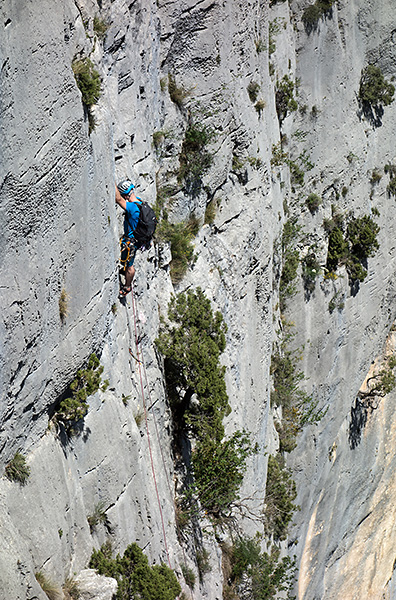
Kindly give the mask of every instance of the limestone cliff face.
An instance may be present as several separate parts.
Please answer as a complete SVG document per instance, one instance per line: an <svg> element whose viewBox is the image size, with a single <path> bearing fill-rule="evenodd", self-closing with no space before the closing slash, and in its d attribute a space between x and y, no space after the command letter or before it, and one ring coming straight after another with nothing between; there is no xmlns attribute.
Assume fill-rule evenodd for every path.
<svg viewBox="0 0 396 600"><path fill-rule="evenodd" d="M392 393L372 411L355 401L372 362L394 346L389 333L395 314L393 197L389 197L384 166L394 162L392 130L396 107L385 107L381 126L373 126L360 112L357 95L361 70L369 61L379 65L387 77L394 75L395 53L391 0L338 2L308 35L300 19L306 2L215 1L67 0L60 7L46 1L4 1L0 7L1 109L1 313L0 444L2 469L18 450L25 454L32 472L25 487L0 479L0 591L11 599L46 598L33 574L45 571L58 585L86 567L92 551L110 535L117 552L135 540L153 561L169 561L182 582L181 564L197 570L191 539L182 550L176 535L174 505L175 474L172 460L170 419L160 361L154 349L160 319L174 290L169 273L170 249L162 243L136 258L135 307L118 305L117 257L121 217L114 205L114 180L131 176L139 194L152 205L162 190L172 190L168 218L175 223L194 215L202 219L209 201L219 206L213 224L202 226L194 242L197 259L175 291L201 285L228 325L226 353L227 385L232 412L227 420L227 432L246 427L258 442L259 452L250 463L240 495L249 498L249 510L259 516L265 499L266 451L275 452L278 443L269 402L271 346L279 334L278 284L281 261L278 244L285 219L297 216L305 232L299 243L302 256L315 242L322 267L326 262L327 238L321 223L331 216L331 204L359 216L378 208L380 250L368 262L368 276L358 289L350 287L342 268L335 282L318 275L313 293L306 295L300 282L297 295L287 303L286 318L295 323L296 345L304 346L303 361L307 389L329 410L319 425L306 428L289 460L297 485L300 506L290 536L298 567L298 598L391 598L394 545ZM81 435L67 440L47 424L76 372L94 351L100 358L109 387L93 395ZM203 124L212 134L209 149L214 159L199 189L183 191L176 178L185 130L190 123ZM91 133L71 65L74 58L89 56L102 77L102 96L93 109L97 124ZM183 587L192 598L222 598L221 550L207 522L201 542L210 554L211 571L193 591ZM285 116L280 132L274 89L284 75L298 81L298 110ZM135 318L147 372L149 438L139 417L143 410L138 362L133 358ZM304 165L304 184L295 185L288 166L270 164L281 135L290 158ZM91 532L87 518L100 504L108 519ZM304 200L313 191L322 197L323 203L313 217ZM179 107L169 96L169 74L185 95ZM104 40L98 39L92 24L96 14L109 25ZM67 295L67 316L60 320L58 300L63 289ZM262 530L260 522L240 521L249 535ZM254 103L246 89L252 81L260 87ZM374 168L383 176L375 186L369 181ZM329 313L330 299L337 298L339 308ZM153 478L150 451L158 488L159 506Z"/></svg>

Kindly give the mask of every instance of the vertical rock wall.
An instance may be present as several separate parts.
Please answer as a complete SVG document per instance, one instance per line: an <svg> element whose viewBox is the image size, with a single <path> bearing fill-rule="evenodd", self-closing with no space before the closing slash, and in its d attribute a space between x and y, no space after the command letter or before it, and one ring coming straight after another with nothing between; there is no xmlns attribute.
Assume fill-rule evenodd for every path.
<svg viewBox="0 0 396 600"><path fill-rule="evenodd" d="M202 221L209 201L218 206L214 223L202 226L195 241L196 260L176 290L201 285L228 324L227 349L223 357L232 412L226 423L228 433L246 427L258 442L259 454L250 462L241 493L257 516L263 507L266 470L265 450L274 452L278 446L269 405L271 350L280 328L277 287L280 267L279 240L285 218L297 216L306 233L299 242L302 256L315 241L322 266L326 263L327 241L322 225L334 205L357 216L379 209L380 251L368 261L368 276L358 289L349 287L346 271L333 282L320 275L309 298L300 285L284 316L295 323L296 346L304 346L303 361L307 389L329 410L320 424L305 430L291 459L301 507L290 535L299 568L296 592L299 598L381 598L393 573L393 554L392 394L385 397L377 409L357 415L356 396L373 360L382 354L394 318L393 199L388 196L384 165L394 161L392 145L394 105L385 108L381 127L373 127L362 115L356 98L361 70L369 61L378 64L388 78L395 74L391 1L337 2L309 36L300 21L306 1L271 3L249 0L207 1L66 1L59 7L48 1L6 0L0 8L1 110L0 210L2 219L0 280L1 307L0 456L3 467L19 449L26 455L32 472L25 487L0 479L0 524L3 542L0 552L0 590L14 599L44 596L33 574L45 571L58 585L87 565L91 551L110 535L117 552L136 540L152 561L169 560L182 582L181 563L197 570L191 539L182 551L175 532L170 419L160 365L152 344L173 289L169 275L169 249L163 243L136 259L136 320L148 374L149 430L161 508L157 504L147 434L140 422L142 407L138 364L128 351L133 344L134 316L131 303L116 307L119 216L114 205L113 180L131 176L140 194L153 205L161 189L172 189L168 218L175 223L196 214ZM69 440L47 426L54 407L92 351L99 355L110 387L92 396L82 435ZM176 180L185 129L193 123L210 130L213 161L199 189L187 191ZM91 134L70 64L75 57L89 56L102 76L102 97L93 110L98 124ZM212 530L200 540L210 552L211 571L190 595L195 598L222 598L221 553ZM298 110L284 119L280 133L275 104L275 86L285 74L298 80ZM289 157L308 156L314 168L305 172L303 187L293 184L287 165L275 167L270 158L281 136ZM313 190L324 200L315 217L306 209L305 198ZM92 27L95 14L109 23L104 41L99 40ZM87 519L101 505L107 520L91 532ZM178 106L168 92L169 74L185 95ZM266 102L259 112L246 91L251 82L259 85L258 99ZM63 288L68 296L67 316L60 320L58 300ZM240 523L250 535L263 529L260 521ZM381 169L382 179L375 187L369 182L373 168ZM336 294L344 306L330 313L327 305ZM274 45L268 53L270 21Z"/></svg>

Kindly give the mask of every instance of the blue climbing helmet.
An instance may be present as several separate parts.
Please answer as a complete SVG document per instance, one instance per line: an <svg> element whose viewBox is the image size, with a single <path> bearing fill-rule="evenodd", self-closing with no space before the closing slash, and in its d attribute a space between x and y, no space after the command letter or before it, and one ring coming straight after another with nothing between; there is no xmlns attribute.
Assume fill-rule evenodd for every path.
<svg viewBox="0 0 396 600"><path fill-rule="evenodd" d="M129 180L124 180L119 183L118 183L117 187L121 195L128 195L134 188L135 187L133 183Z"/></svg>

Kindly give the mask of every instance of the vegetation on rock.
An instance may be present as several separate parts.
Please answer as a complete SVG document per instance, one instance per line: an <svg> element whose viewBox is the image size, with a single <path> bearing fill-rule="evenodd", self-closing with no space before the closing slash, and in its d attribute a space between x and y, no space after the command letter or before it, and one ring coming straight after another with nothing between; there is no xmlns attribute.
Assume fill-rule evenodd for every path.
<svg viewBox="0 0 396 600"><path fill-rule="evenodd" d="M180 282L194 258L194 248L192 242L193 238L198 234L200 224L198 220L193 214L187 222L172 223L165 219L161 221L157 231L157 238L169 242L171 247L172 259L170 267L171 281L175 284Z"/></svg>
<svg viewBox="0 0 396 600"><path fill-rule="evenodd" d="M290 588L294 578L295 568L293 560L288 557L280 558L280 552L278 548L273 548L270 554L261 551L258 539L246 538L241 537L235 541L232 547L228 549L229 575L226 589L227 597L236 598L240 597L234 591L238 592L238 587L243 583L243 597L250 600L268 600L276 597L281 592L288 595L281 596L291 600Z"/></svg>
<svg viewBox="0 0 396 600"><path fill-rule="evenodd" d="M30 467L26 463L26 458L20 452L16 452L12 460L6 465L5 470L5 475L9 480L21 483L22 485L25 484L30 474Z"/></svg>
<svg viewBox="0 0 396 600"><path fill-rule="evenodd" d="M333 218L324 222L324 226L329 235L326 268L330 273L334 273L338 267L343 264L346 266L349 277L352 282L357 281L363 282L367 275L367 271L365 267L367 258L373 255L379 248L377 237L380 229L369 214L359 218L351 217L344 232L343 217L333 209Z"/></svg>
<svg viewBox="0 0 396 600"><path fill-rule="evenodd" d="M92 109L93 105L97 103L101 94L101 82L99 73L94 67L92 62L88 57L81 59L75 59L72 64L73 73L78 87L82 95L82 101L87 110L89 125L89 133L94 129L96 124Z"/></svg>
<svg viewBox="0 0 396 600"><path fill-rule="evenodd" d="M176 428L183 431L189 430L197 441L192 456L194 485L190 486L189 495L191 500L193 494L197 493L202 507L210 514L218 516L226 513L233 501L237 500L237 491L242 479L247 457L256 450L251 446L248 434L238 431L228 439L224 439L223 419L230 411L224 376L226 368L220 365L219 358L225 347L226 326L220 312L213 314L210 301L198 287L195 292L191 290L173 297L169 305L168 313L169 323L163 323L156 345L165 358L165 376Z"/></svg>
<svg viewBox="0 0 396 600"><path fill-rule="evenodd" d="M55 422L62 422L65 426L68 432L71 433L74 424L85 416L88 410L87 398L98 391L100 387L104 392L108 385L108 381L106 379L101 386L101 376L103 369L96 355L92 354L88 361L87 368L78 370L75 378L69 387L70 394L61 401L55 413L54 418Z"/></svg>
<svg viewBox="0 0 396 600"><path fill-rule="evenodd" d="M207 146L211 139L212 135L210 131L202 125L198 125L190 124L186 131L179 158L180 166L178 176L178 183L186 182L187 192L193 196L198 194L201 188L202 178L204 174L212 164L213 160L212 154L207 150Z"/></svg>
<svg viewBox="0 0 396 600"><path fill-rule="evenodd" d="M336 0L318 0L313 4L309 5L304 9L302 17L302 21L304 25L306 31L308 35L317 28L320 19L327 16L327 15L331 15L332 6L333 6Z"/></svg>
<svg viewBox="0 0 396 600"><path fill-rule="evenodd" d="M122 556L118 555L112 559L111 544L105 543L99 551L94 550L90 560L89 567L97 570L99 574L115 578L118 584L116 600L129 600L134 597L143 600L174 600L181 593L181 588L173 571L165 564L150 566L147 558L136 543L129 545Z"/></svg>
<svg viewBox="0 0 396 600"><path fill-rule="evenodd" d="M290 470L285 467L284 462L279 452L276 457L269 455L268 460L268 467L265 500L265 508L264 512L266 533L273 536L275 540L280 541L286 539L288 526L292 518L294 512L298 507L292 503L297 496L296 487L291 475Z"/></svg>
<svg viewBox="0 0 396 600"><path fill-rule="evenodd" d="M281 81L278 80L275 94L276 110L280 124L285 119L288 113L292 112L297 110L298 105L294 97L295 87L296 89L295 83L287 76L289 75L284 75Z"/></svg>

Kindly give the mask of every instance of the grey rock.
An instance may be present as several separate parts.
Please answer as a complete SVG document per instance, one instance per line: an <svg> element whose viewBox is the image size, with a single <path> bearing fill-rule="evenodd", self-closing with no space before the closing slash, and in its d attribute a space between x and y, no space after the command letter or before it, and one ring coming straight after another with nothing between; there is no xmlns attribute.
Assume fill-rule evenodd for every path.
<svg viewBox="0 0 396 600"><path fill-rule="evenodd" d="M83 569L78 575L75 580L82 600L112 600L117 590L117 582L115 579L99 575L93 569Z"/></svg>

